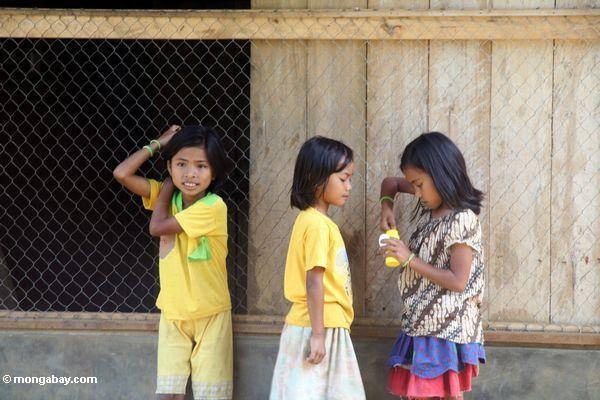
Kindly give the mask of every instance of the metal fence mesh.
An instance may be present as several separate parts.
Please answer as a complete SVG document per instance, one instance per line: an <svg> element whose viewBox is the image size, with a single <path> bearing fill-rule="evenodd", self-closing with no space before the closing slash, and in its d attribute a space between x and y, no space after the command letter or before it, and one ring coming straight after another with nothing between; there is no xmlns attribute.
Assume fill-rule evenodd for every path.
<svg viewBox="0 0 600 400"><path fill-rule="evenodd" d="M85 31L90 25L64 25L51 18L32 18L14 25L15 35L0 39L0 86L2 133L0 173L0 309L26 311L156 312L158 248L148 233L149 213L112 178L112 169L129 154L155 137L170 124L205 124L218 128L233 167L222 194L229 208L229 281L235 314L283 315L289 307L283 296L283 273L289 235L296 213L289 208L289 191L294 161L300 144L315 133L344 140L356 153L352 196L344 209L334 211L333 218L339 223L350 257L357 315L384 324L397 322L401 309L397 288L397 270L385 269L376 241L379 231L379 185L385 176L398 175L399 154L410 140L424 131L439 130L452 136L464 153L473 183L487 194L481 219L485 237L487 269L485 318L493 329L519 324L520 329L570 329L599 332L600 305L600 40L590 39L588 26L577 26L572 32L582 32L580 40L424 40L432 33L422 29L423 40L378 40L376 31L370 40L310 40L268 39L269 32L309 31L326 39L336 38L336 32L365 31L369 24L351 27L343 19L328 25L286 24L256 18L240 26L235 39L181 39L196 34L194 26L172 19L148 32L154 17L150 14L95 23L87 39L26 38L22 32ZM402 237L408 238L413 200L401 194L395 203ZM161 159L155 159L143 167L141 173L154 178L165 177ZM219 18L206 25L218 31Z"/></svg>
<svg viewBox="0 0 600 400"><path fill-rule="evenodd" d="M139 199L134 199L112 180L112 169L132 151L158 135L158 130L170 123L200 123L217 127L226 133L224 141L233 168L225 189L231 212L230 260L233 293L243 286L242 265L236 261L245 250L242 226L247 218L248 168L249 42L196 41L192 42L144 41L3 39L0 52L3 60L1 96L6 99L2 107L3 133L8 140L3 146L2 226L3 230L3 308L46 311L153 311L157 287L156 243L148 235L148 214L141 210ZM142 172L160 179L164 170L162 160L153 160Z"/></svg>

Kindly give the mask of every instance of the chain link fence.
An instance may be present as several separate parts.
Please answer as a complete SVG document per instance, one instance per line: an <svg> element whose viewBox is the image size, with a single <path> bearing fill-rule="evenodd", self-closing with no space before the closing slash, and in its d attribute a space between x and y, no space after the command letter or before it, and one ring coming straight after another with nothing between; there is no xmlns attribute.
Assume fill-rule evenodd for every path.
<svg viewBox="0 0 600 400"><path fill-rule="evenodd" d="M479 19L475 13L440 14L349 12L214 12L210 13L98 12L67 14L40 11L25 13L0 11L3 35L0 39L1 156L0 219L0 309L16 311L154 312L158 287L158 246L148 232L149 213L111 177L116 165L171 124L206 124L220 131L232 167L222 195L229 208L229 282L235 314L284 315L289 307L283 296L283 274L289 236L296 213L288 205L294 159L302 142L315 133L340 139L355 149L356 165L352 196L345 208L334 212L347 246L351 264L356 313L363 324L397 324L401 309L397 286L398 270L387 269L378 250L380 180L399 173L399 157L405 144L424 131L439 130L453 138L464 153L473 182L487 194L481 220L485 235L487 280L484 314L488 329L600 331L600 101L600 14L594 12L554 14L533 11ZM401 235L408 239L414 199L399 194L396 207ZM165 176L164 161L157 157L142 167L142 174L159 179Z"/></svg>

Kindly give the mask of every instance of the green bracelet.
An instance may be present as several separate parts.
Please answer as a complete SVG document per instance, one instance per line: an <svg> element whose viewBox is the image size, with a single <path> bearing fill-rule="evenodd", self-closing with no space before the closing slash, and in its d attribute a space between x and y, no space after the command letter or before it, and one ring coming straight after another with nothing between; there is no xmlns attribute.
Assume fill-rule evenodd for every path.
<svg viewBox="0 0 600 400"><path fill-rule="evenodd" d="M147 145L143 146L143 148L147 150L150 153L150 157L153 157L154 155L154 151L151 146Z"/></svg>
<svg viewBox="0 0 600 400"><path fill-rule="evenodd" d="M392 202L392 204L394 203L394 199L392 197L388 196L383 196L380 198L380 202L381 204L384 200L388 200Z"/></svg>
<svg viewBox="0 0 600 400"><path fill-rule="evenodd" d="M402 267L405 268L409 265L412 260L416 255L413 253L411 253L407 260L402 264Z"/></svg>
<svg viewBox="0 0 600 400"><path fill-rule="evenodd" d="M161 145L159 141L155 139L150 141L150 146L152 143L156 143L157 145L157 150L160 150L161 149Z"/></svg>

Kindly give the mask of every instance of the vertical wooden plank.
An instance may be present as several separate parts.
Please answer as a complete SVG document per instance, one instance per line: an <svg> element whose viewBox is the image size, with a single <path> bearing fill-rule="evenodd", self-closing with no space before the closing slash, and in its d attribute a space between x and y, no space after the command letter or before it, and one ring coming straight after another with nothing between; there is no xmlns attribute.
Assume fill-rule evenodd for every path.
<svg viewBox="0 0 600 400"><path fill-rule="evenodd" d="M541 8L554 8L555 0L493 0L493 8L501 9L504 8L524 9Z"/></svg>
<svg viewBox="0 0 600 400"><path fill-rule="evenodd" d="M476 186L486 191L488 183L490 100L491 57L491 42L469 41L432 41L430 48L429 130L436 130L449 135L458 145L466 158L470 176Z"/></svg>
<svg viewBox="0 0 600 400"><path fill-rule="evenodd" d="M545 322L549 321L550 181L551 119L552 101L552 67L553 41L497 41L493 43L492 56L491 138L490 145L491 156L490 185L490 240L491 256L489 260L489 300L490 321Z"/></svg>
<svg viewBox="0 0 600 400"><path fill-rule="evenodd" d="M251 96L250 177L250 204L248 250L248 313L253 314L265 314L278 315L285 314L290 306L283 297L283 276L289 238L296 214L290 209L289 194L293 173L293 167L298 148L306 138L306 42L300 41L254 40L251 49ZM253 8L306 8L306 1L296 1L292 4L280 1L256 1L252 3Z"/></svg>
<svg viewBox="0 0 600 400"><path fill-rule="evenodd" d="M429 0L368 0L368 8L371 9L427 9L429 6Z"/></svg>
<svg viewBox="0 0 600 400"><path fill-rule="evenodd" d="M492 8L492 0L430 0L430 9L478 9L482 10Z"/></svg>
<svg viewBox="0 0 600 400"><path fill-rule="evenodd" d="M368 167L366 173L366 257L367 261L366 282L366 315L370 317L398 318L401 314L402 306L399 297L397 282L399 270L385 267L376 241L380 233L379 224L380 207L379 200L380 184L384 177L401 175L399 168L399 157L405 146L414 138L425 131L427 127L428 65L428 41L373 41L368 43L368 56L367 79L368 83L367 130L367 157ZM404 239L411 234L410 218L415 205L412 195L399 195L395 207L399 232ZM369 1L369 7L378 9L393 8L428 8L428 1L380 1Z"/></svg>
<svg viewBox="0 0 600 400"><path fill-rule="evenodd" d="M580 9L591 8L600 8L600 0L556 0L556 8L571 8L575 9L582 8Z"/></svg>
<svg viewBox="0 0 600 400"><path fill-rule="evenodd" d="M550 167L552 100L552 71L553 41L493 41L492 48L491 126L490 151L490 243L488 299L490 321L549 322L550 281L550 192L551 178ZM493 0L493 8L554 8L554 0Z"/></svg>
<svg viewBox="0 0 600 400"><path fill-rule="evenodd" d="M339 226L346 245L351 268L354 308L356 316L362 316L364 311L365 256L365 189L364 180L366 164L365 159L366 59L366 46L364 41L309 41L307 45L308 50L307 89L307 128L308 136L318 134L343 141L354 150L355 175L352 181L352 194L344 208L332 210L332 217ZM346 8L357 7L366 8L367 4L366 0L347 0L343 1L323 0L308 0L309 9Z"/></svg>
<svg viewBox="0 0 600 400"><path fill-rule="evenodd" d="M552 158L552 179L551 282L551 322L556 323L595 325L600 324L600 242L600 159L600 87L600 42L568 41L555 41L554 72L553 149ZM594 2L579 2L559 0L556 8L575 7L588 8Z"/></svg>
<svg viewBox="0 0 600 400"><path fill-rule="evenodd" d="M485 192L486 201L479 217L481 222L484 238L484 248L485 258L489 257L489 209L487 199L489 192L490 93L491 87L491 41L457 41L437 40L430 42L429 69L429 130L445 133L459 146L465 158L470 178L475 187ZM487 0L453 1L431 0L431 9L453 8L476 9L485 9L491 2ZM488 310L486 306L484 313L484 320L488 320ZM486 287L488 283L489 272L486 271Z"/></svg>
<svg viewBox="0 0 600 400"><path fill-rule="evenodd" d="M600 324L600 240L600 156L600 120L597 116L600 111L600 75L597 70L600 57L600 44L569 41L557 41L555 53L553 145L552 166L552 271L551 280L552 284L551 309L553 322L559 323Z"/></svg>

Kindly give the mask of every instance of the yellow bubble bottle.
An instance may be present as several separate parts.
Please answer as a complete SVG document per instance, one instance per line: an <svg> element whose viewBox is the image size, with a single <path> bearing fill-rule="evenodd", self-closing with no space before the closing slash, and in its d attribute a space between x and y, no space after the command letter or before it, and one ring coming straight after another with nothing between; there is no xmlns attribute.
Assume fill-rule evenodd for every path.
<svg viewBox="0 0 600 400"><path fill-rule="evenodd" d="M391 238L400 239L399 232L395 229L390 229L392 230L387 230L385 233L380 235L379 240L379 245L381 246L383 245L382 241ZM393 268L397 267L401 264L400 263L395 257L390 256L386 257L385 262L386 266Z"/></svg>

